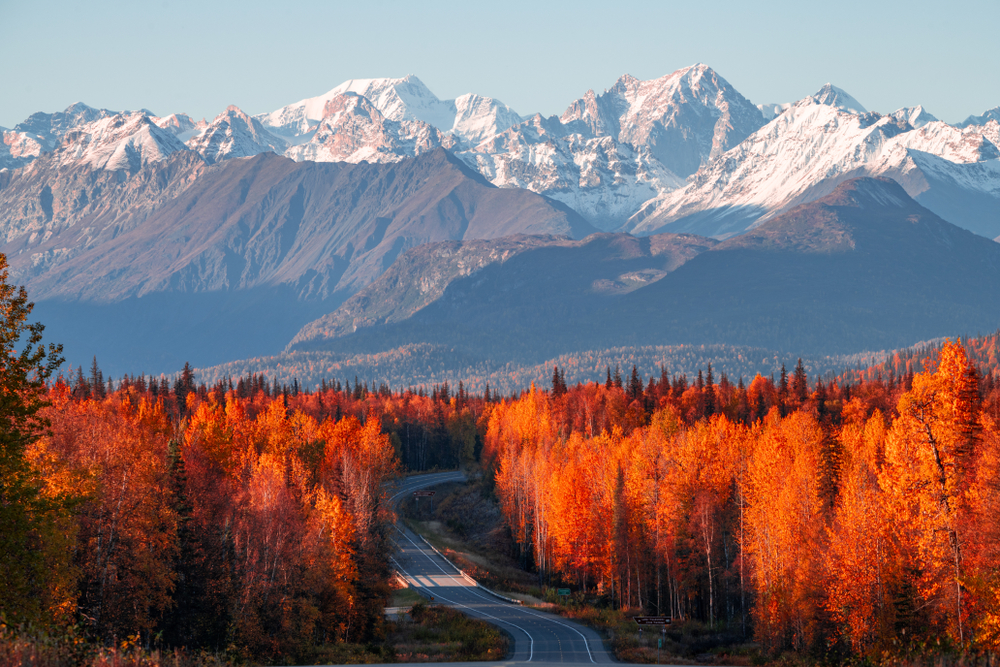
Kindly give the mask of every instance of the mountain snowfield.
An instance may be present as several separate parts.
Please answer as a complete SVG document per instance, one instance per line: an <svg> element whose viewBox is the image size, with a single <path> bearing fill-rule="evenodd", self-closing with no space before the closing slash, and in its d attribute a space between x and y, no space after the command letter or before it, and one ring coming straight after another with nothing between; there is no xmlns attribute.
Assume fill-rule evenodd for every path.
<svg viewBox="0 0 1000 667"><path fill-rule="evenodd" d="M209 163L273 152L297 161L390 163L410 159L438 148L447 149L497 187L526 189L566 204L598 229L633 233L686 232L722 238L738 234L796 204L825 195L841 181L858 175L887 176L899 181L911 196L950 221L991 238L1000 235L1000 106L953 126L937 120L920 105L884 115L869 111L846 91L829 84L799 102L753 105L710 67L698 64L647 82L625 74L604 92L587 91L559 116L521 116L499 100L470 93L451 100L440 100L416 77L348 80L323 94L254 117L232 105L208 123L179 113L158 118L146 110L117 113L76 103L63 112L35 114L2 135L0 169L19 169L48 154L61 168L82 165L132 173L179 151L193 151Z"/></svg>
<svg viewBox="0 0 1000 667"><path fill-rule="evenodd" d="M186 141L186 145L211 163L223 159L242 157L249 157L266 152L282 153L286 147L286 142L272 134L256 119L249 116L235 106L229 106L226 110L200 131Z"/></svg>
<svg viewBox="0 0 1000 667"><path fill-rule="evenodd" d="M813 95L793 105L740 144L700 170L682 188L664 193L645 204L624 227L632 233L684 232L722 238L738 234L796 204L823 196L844 180L862 175L894 177L920 202L936 182L944 178L965 193L994 198L1000 212L1000 186L997 142L998 124L993 120L985 126L970 126L960 129L936 120L916 129L904 118L867 113L858 113L825 104ZM1000 216L995 212L988 231L974 230L992 238L1000 233ZM951 222L968 228L973 221L949 218Z"/></svg>
<svg viewBox="0 0 1000 667"><path fill-rule="evenodd" d="M339 96L350 93L365 98L390 122L420 121L436 128L443 133L452 134L465 143L475 144L521 122L521 117L500 101L468 93L454 100L441 101L414 75L396 79L357 79L344 82L323 95L303 100L267 114L257 115L257 119L293 144L304 143L327 116L327 104Z"/></svg>
<svg viewBox="0 0 1000 667"><path fill-rule="evenodd" d="M347 91L326 101L322 119L308 142L292 146L285 155L297 161L371 163L395 162L421 154L438 147L455 148L455 139L422 120L390 120L366 97Z"/></svg>

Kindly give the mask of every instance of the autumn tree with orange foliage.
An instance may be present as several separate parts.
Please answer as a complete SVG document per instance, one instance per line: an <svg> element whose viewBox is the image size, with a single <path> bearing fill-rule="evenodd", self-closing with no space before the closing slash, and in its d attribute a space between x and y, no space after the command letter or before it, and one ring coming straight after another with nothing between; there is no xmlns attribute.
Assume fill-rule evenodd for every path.
<svg viewBox="0 0 1000 667"><path fill-rule="evenodd" d="M543 585L571 586L616 607L703 621L709 628L753 636L769 650L797 649L877 659L934 640L972 650L1000 650L1000 528L1000 386L995 367L977 370L966 347L948 341L923 362L897 354L890 372L810 381L800 365L790 383L757 376L747 384L709 373L693 381L665 372L645 383L635 368L628 381L566 385L563 373L553 371L554 392L534 387L514 398L478 397L446 386L393 392L386 387L324 385L318 392L284 387L258 376L199 387L190 373L171 388L165 380L125 377L113 391L92 391L80 372L73 384L37 385L38 420L51 420L51 433L37 429L24 441L23 466L39 500L77 496L75 505L32 534L48 546L38 562L57 566L38 588L42 604L19 607L27 616L83 620L102 638L135 634L176 646L233 647L247 656L308 660L311 646L378 639L391 570L385 485L399 470L479 464L527 567ZM992 358L989 346L979 342L971 347L978 359Z"/></svg>
<svg viewBox="0 0 1000 667"><path fill-rule="evenodd" d="M543 582L567 584L605 594L616 606L749 628L768 649L829 650L830 645L858 655L881 655L909 644L947 637L956 647L997 649L1000 638L1000 584L994 564L1000 555L1000 532L995 527L1000 487L1000 438L995 417L982 413L983 390L961 344L948 342L925 372L853 384L818 381L811 387L800 364L786 395L770 380L758 376L746 387L725 382L652 381L643 392L644 417L631 416L639 381L631 380L627 392L615 382L562 388L551 394L535 390L491 408L484 443L484 465L495 471L496 491L515 540L522 544Z"/></svg>

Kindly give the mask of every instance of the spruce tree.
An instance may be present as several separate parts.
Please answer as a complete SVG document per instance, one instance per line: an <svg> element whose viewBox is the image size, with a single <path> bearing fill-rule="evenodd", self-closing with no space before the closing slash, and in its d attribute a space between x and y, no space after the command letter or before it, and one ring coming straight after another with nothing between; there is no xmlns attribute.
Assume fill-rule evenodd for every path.
<svg viewBox="0 0 1000 667"><path fill-rule="evenodd" d="M93 358L90 373L89 384L91 391L96 398L104 398L105 392L104 382L102 373L99 369L95 354Z"/></svg>
<svg viewBox="0 0 1000 667"><path fill-rule="evenodd" d="M638 373L636 364L633 365L628 387L628 392L632 401L639 400L642 398L643 392L642 380Z"/></svg>
<svg viewBox="0 0 1000 667"><path fill-rule="evenodd" d="M68 554L60 560L52 551L62 538L56 524L68 509L70 499L63 497L52 499L43 494L38 477L26 457L26 450L50 425L38 412L49 404L46 399L46 383L63 361L61 346L42 344L43 324L26 322L35 304L28 302L26 288L9 285L6 257L0 253L0 311L2 318L0 329L0 394L0 570L3 574L0 589L0 607L4 612L7 623L44 622L55 601L51 599L48 581L59 575L53 570L69 566Z"/></svg>
<svg viewBox="0 0 1000 667"><path fill-rule="evenodd" d="M558 366L554 366L552 382L552 397L558 397L566 393L566 386L562 375Z"/></svg>
<svg viewBox="0 0 1000 667"><path fill-rule="evenodd" d="M806 401L808 390L808 378L801 358L799 358L794 373L791 385L791 391L797 402L800 404Z"/></svg>
<svg viewBox="0 0 1000 667"><path fill-rule="evenodd" d="M706 381L704 393L705 401L705 416L710 417L714 415L716 406L715 396L714 379L711 363L708 363L707 368Z"/></svg>

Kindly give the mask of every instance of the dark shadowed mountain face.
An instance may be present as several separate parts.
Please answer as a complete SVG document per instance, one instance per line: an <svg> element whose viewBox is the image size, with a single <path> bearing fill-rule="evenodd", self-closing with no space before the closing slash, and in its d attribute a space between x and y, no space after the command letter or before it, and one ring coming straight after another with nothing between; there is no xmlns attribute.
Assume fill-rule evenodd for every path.
<svg viewBox="0 0 1000 667"><path fill-rule="evenodd" d="M160 359L154 370L167 370L186 357L203 364L221 362L242 354L274 353L305 323L336 307L345 298L375 279L407 248L434 240L489 238L519 233L585 235L594 229L566 207L528 191L496 188L440 149L412 160L391 164L296 163L269 153L208 166L190 153L179 154L131 175L96 170L47 168L44 159L0 182L0 225L8 241L0 249L10 257L13 280L26 284L50 323L52 338L66 342L70 355L103 352L106 367L120 373L127 359L129 371L150 370L150 359ZM155 322L141 341L132 340L145 323Z"/></svg>
<svg viewBox="0 0 1000 667"><path fill-rule="evenodd" d="M667 282L651 286L647 293L631 295L627 308L637 324L648 316L677 338L745 344L808 353L834 354L899 347L921 340L995 330L1000 319L1000 245L944 221L909 198L899 185L889 180L864 178L842 183L831 195L791 210L744 235L726 241L678 270Z"/></svg>
<svg viewBox="0 0 1000 667"><path fill-rule="evenodd" d="M527 251L450 282L438 299L399 322L383 316L385 323L335 338L324 338L315 323L299 334L292 348L356 352L389 350L411 342L450 345L459 353L529 362L569 352L623 345L677 344L682 343L747 345L821 355L897 347L926 339L995 329L1000 321L1000 245L949 224L917 204L893 181L865 178L846 182L821 200L797 207L743 236L712 246L704 239L701 251L664 276L633 290L597 290L610 275L597 242ZM614 235L617 244L640 241ZM353 318L364 322L364 313L354 312Z"/></svg>
<svg viewBox="0 0 1000 667"><path fill-rule="evenodd" d="M515 236L493 240L431 243L408 251L378 280L354 296L334 312L307 325L296 335L289 348L313 349L325 340L346 336L360 330L410 320L426 320L432 325L434 316L420 312L438 313L434 306L445 307L459 319L467 315L474 324L478 317L516 319L523 314L534 321L544 314L533 314L533 309L570 309L586 312L607 298L625 294L661 279L689 259L715 245L716 241L701 237L667 234L638 238L622 234L595 234L581 241L551 236Z"/></svg>

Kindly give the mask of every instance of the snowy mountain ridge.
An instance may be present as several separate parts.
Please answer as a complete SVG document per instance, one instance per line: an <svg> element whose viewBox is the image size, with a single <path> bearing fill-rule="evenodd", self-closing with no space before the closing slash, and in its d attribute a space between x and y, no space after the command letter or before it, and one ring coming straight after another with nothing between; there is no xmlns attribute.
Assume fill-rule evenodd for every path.
<svg viewBox="0 0 1000 667"><path fill-rule="evenodd" d="M1000 181L991 161L1000 160L1000 106L955 126L941 122L919 105L884 115L869 111L854 97L830 83L796 103L754 105L707 65L697 64L645 82L626 73L600 94L590 89L559 115L522 117L494 98L470 94L441 101L416 77L347 80L324 94L253 117L232 105L208 123L179 113L161 117L142 111L116 113L78 103L57 114L36 113L1 136L0 169L21 169L47 153L62 168L78 164L132 172L178 151L194 151L208 163L272 152L300 161L388 163L412 158L441 146L499 187L527 189L564 203L601 230L649 234L658 230L685 231L724 238L739 233L791 206L829 192L837 182L858 174L895 177L913 197L947 219L992 237L1000 233Z"/></svg>
<svg viewBox="0 0 1000 667"><path fill-rule="evenodd" d="M304 143L324 118L326 105L340 95L351 93L364 97L390 122L421 121L472 145L521 121L518 114L498 100L473 94L467 94L453 100L440 100L413 74L402 78L354 79L346 81L320 96L305 99L272 112L255 116L260 122L293 144Z"/></svg>
<svg viewBox="0 0 1000 667"><path fill-rule="evenodd" d="M990 176L994 171L973 166L997 161L1000 156L995 140L999 125L971 126L960 129L935 120L915 129L908 119L914 116L911 110L886 116L844 110L843 98L820 94L802 99L737 146L697 172L683 188L667 192L646 203L624 227L632 233L646 234L667 231L681 231L723 238L739 233L798 203L826 194L840 181L861 175L894 177L916 198L932 189L926 171L933 171L935 177L948 179L961 189L992 197L1000 197L1000 181ZM837 101L840 106L831 106L823 101Z"/></svg>
<svg viewBox="0 0 1000 667"><path fill-rule="evenodd" d="M358 163L363 161L375 163L395 162L421 154L437 147L454 148L455 140L424 121L416 120L390 120L367 98L352 91L336 95L325 103L322 119L308 142L293 146L284 154L297 161L334 162Z"/></svg>
<svg viewBox="0 0 1000 667"><path fill-rule="evenodd" d="M200 154L209 162L238 157L249 157L268 151L282 153L287 147L286 142L270 132L255 118L251 117L235 106L230 105L224 112L186 141L186 146ZM188 133L184 131L178 137Z"/></svg>
<svg viewBox="0 0 1000 667"><path fill-rule="evenodd" d="M646 82L626 74L600 95L590 90L559 117L535 116L459 155L498 187L522 187L564 202L602 230L616 230L643 201L682 186L684 178L695 172L700 166L737 143L764 124L761 112L708 66L698 64Z"/></svg>

